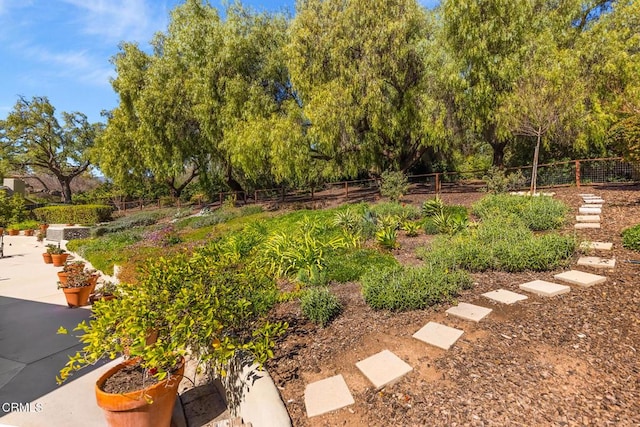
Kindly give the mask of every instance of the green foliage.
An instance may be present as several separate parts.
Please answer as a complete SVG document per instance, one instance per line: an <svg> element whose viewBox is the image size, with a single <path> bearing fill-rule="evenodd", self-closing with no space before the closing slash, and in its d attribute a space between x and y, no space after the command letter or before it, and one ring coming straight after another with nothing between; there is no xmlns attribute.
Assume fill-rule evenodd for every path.
<svg viewBox="0 0 640 427"><path fill-rule="evenodd" d="M465 230L469 225L467 209L463 206L446 206L441 199L436 196L435 198L425 201L422 206L422 211L426 218L423 222L423 228L427 234L433 234L442 233L451 235Z"/></svg>
<svg viewBox="0 0 640 427"><path fill-rule="evenodd" d="M349 243L340 235L327 233L327 224L321 221L313 220L309 217L304 218L286 231L276 231L269 235L262 247L261 258L260 262L267 266L270 271L278 276L283 276L291 272L297 272L302 269L316 268L320 270L325 269L326 253L348 247Z"/></svg>
<svg viewBox="0 0 640 427"><path fill-rule="evenodd" d="M418 235L421 227L420 223L416 221L404 221L401 225L401 229L405 232L408 237L414 237Z"/></svg>
<svg viewBox="0 0 640 427"><path fill-rule="evenodd" d="M398 202L407 192L409 188L409 183L406 175L400 171L386 171L381 174L380 191L382 196L387 197L393 202Z"/></svg>
<svg viewBox="0 0 640 427"><path fill-rule="evenodd" d="M546 196L537 196L535 197L500 194L498 195L489 195L484 197L473 205L473 213L480 218L484 220L497 216L502 217L510 215L514 215L522 220L527 227L534 231L541 231L555 229L559 228L564 225L569 208L562 202Z"/></svg>
<svg viewBox="0 0 640 427"><path fill-rule="evenodd" d="M117 219L111 223L95 227L92 231L93 237L98 237L106 234L129 230L135 227L141 227L155 224L162 218L168 216L168 210L156 210L154 211L133 213Z"/></svg>
<svg viewBox="0 0 640 427"><path fill-rule="evenodd" d="M437 196L435 198L426 200L423 204L421 209L424 216L430 217L435 215L444 211L445 205L441 198Z"/></svg>
<svg viewBox="0 0 640 427"><path fill-rule="evenodd" d="M39 223L38 221L34 220L26 220L19 222L10 224L7 228L11 228L21 230L31 230L38 229Z"/></svg>
<svg viewBox="0 0 640 427"><path fill-rule="evenodd" d="M466 272L459 270L448 270L432 264L421 267L409 267L399 266L378 270L371 270L362 277L362 290L365 301L374 309L384 309L400 311L421 309L455 297L461 289L470 288L472 283L470 276Z"/></svg>
<svg viewBox="0 0 640 427"><path fill-rule="evenodd" d="M102 123L90 124L83 113L62 113L62 126L55 115L55 109L46 97L33 97L30 101L21 96L5 120L0 120L0 147L6 143L10 147L8 155L14 168L34 172L42 172L55 176L60 184L65 203L72 203L71 182L87 170L90 164L88 157L96 137L102 130Z"/></svg>
<svg viewBox="0 0 640 427"><path fill-rule="evenodd" d="M305 317L323 327L325 326L341 312L342 306L338 297L331 293L330 289L326 287L314 287L305 291L300 298L302 311Z"/></svg>
<svg viewBox="0 0 640 427"><path fill-rule="evenodd" d="M507 175L504 169L493 167L488 170L487 174L482 178L486 185L485 191L492 194L499 194L517 190L525 184L525 179L520 170L516 172Z"/></svg>
<svg viewBox="0 0 640 427"><path fill-rule="evenodd" d="M314 265L309 268L304 268L299 270L297 277L297 281L305 285L314 286L325 286L328 282L326 269L321 271L318 267Z"/></svg>
<svg viewBox="0 0 640 427"><path fill-rule="evenodd" d="M371 249L358 249L352 250L335 251L327 256L326 267L327 280L342 283L357 281L369 269L380 269L398 265L396 259L390 254Z"/></svg>
<svg viewBox="0 0 640 427"><path fill-rule="evenodd" d="M102 205L66 205L62 206L49 206L35 209L34 213L39 221L52 224L59 223L65 223L89 225L94 225L101 222L110 221L113 210L112 206Z"/></svg>
<svg viewBox="0 0 640 427"><path fill-rule="evenodd" d="M622 237L623 245L625 248L637 251L640 251L640 223L634 226L626 229L622 231Z"/></svg>
<svg viewBox="0 0 640 427"><path fill-rule="evenodd" d="M397 241L397 227L394 225L387 225L379 228L375 235L376 241L382 248L390 250L395 249L399 247L399 243Z"/></svg>
<svg viewBox="0 0 640 427"><path fill-rule="evenodd" d="M576 247L576 242L574 237L555 234L547 234L540 236L535 236L519 218L504 216L490 218L482 222L476 229L450 237L442 236L434 241L429 249L418 250L418 255L427 263L439 264L446 268L461 268L471 271L497 270L511 272L528 271L546 271L561 267L567 264Z"/></svg>
<svg viewBox="0 0 640 427"><path fill-rule="evenodd" d="M628 116L617 123L610 129L607 136L609 144L615 148L616 152L624 156L627 161L640 161L640 113L636 113Z"/></svg>
<svg viewBox="0 0 640 427"><path fill-rule="evenodd" d="M122 231L105 235L100 238L82 239L75 239L68 242L66 246L69 250L77 253L85 259L89 260L95 268L108 274L112 274L114 264L122 264L128 260L130 255L126 252L128 248L141 240L141 231Z"/></svg>
<svg viewBox="0 0 640 427"><path fill-rule="evenodd" d="M386 216L395 216L400 220L404 220L413 219L411 220L419 219L421 215L420 210L418 207L408 204L402 204L395 202L382 202L370 206L370 211L378 218Z"/></svg>
<svg viewBox="0 0 640 427"><path fill-rule="evenodd" d="M25 201L19 194L14 194L10 197L8 197L6 191L0 189L0 226L6 227L11 223L18 223L23 221L27 217L27 213L24 209Z"/></svg>
<svg viewBox="0 0 640 427"><path fill-rule="evenodd" d="M239 352L249 352L258 363L263 363L273 355L274 338L285 332L287 325L266 323L259 320L276 302L277 292L274 280L264 271L256 269L248 270L242 266L215 258L209 252L196 250L192 255L183 254L167 259L150 260L142 267L137 285L120 284L121 298L94 305L92 320L83 322L74 330L81 331L80 341L85 345L67 363L60 373L59 382L63 381L76 370L96 362L103 357L115 359L127 348L130 358L140 357L144 368L158 370L157 376L161 378L174 366L180 357L188 352L210 368L222 369ZM148 331L158 331L157 342L147 344Z"/></svg>

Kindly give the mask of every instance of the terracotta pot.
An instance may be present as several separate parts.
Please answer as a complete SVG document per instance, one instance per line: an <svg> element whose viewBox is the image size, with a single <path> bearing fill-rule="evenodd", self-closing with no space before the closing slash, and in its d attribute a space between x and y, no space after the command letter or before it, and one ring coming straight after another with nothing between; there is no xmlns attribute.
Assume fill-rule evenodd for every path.
<svg viewBox="0 0 640 427"><path fill-rule="evenodd" d="M69 255L68 253L64 253L62 254L51 254L52 258L53 266L60 267L64 266L65 261L66 263L67 258Z"/></svg>
<svg viewBox="0 0 640 427"><path fill-rule="evenodd" d="M46 234L46 231L49 226L49 224L48 224L44 223L46 224L41 224L39 225L39 229L41 232Z"/></svg>
<svg viewBox="0 0 640 427"><path fill-rule="evenodd" d="M17 229L8 229L7 231L10 236L18 236L19 234L19 230Z"/></svg>
<svg viewBox="0 0 640 427"><path fill-rule="evenodd" d="M42 254L43 258L45 264L51 264L53 263L51 254L47 253L44 253Z"/></svg>
<svg viewBox="0 0 640 427"><path fill-rule="evenodd" d="M58 277L61 284L66 285L67 283L68 272L60 271L58 272L57 273Z"/></svg>
<svg viewBox="0 0 640 427"><path fill-rule="evenodd" d="M157 427L170 426L173 409L176 398L178 386L183 377L184 371L184 359L178 368L172 373L171 377L152 386L134 392L119 394L112 394L104 392L102 388L107 379L126 366L138 363L134 360L128 360L110 369L97 380L95 388L97 404L103 409L108 425L112 427L128 426L143 427Z"/></svg>
<svg viewBox="0 0 640 427"><path fill-rule="evenodd" d="M24 230L24 235L27 236L33 236L34 234L34 230L32 229L26 229L28 230Z"/></svg>
<svg viewBox="0 0 640 427"><path fill-rule="evenodd" d="M67 300L68 305L70 308L74 308L89 305L89 297L92 291L93 291L92 286L82 286L84 287L66 288L62 288L63 291Z"/></svg>

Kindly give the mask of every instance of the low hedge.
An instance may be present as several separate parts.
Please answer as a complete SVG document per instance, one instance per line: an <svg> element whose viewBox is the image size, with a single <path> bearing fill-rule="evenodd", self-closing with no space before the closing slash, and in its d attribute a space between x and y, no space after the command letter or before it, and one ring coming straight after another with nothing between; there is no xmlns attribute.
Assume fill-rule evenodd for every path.
<svg viewBox="0 0 640 427"><path fill-rule="evenodd" d="M113 207L106 205L59 205L55 206L49 206L35 209L34 213L39 221L52 224L73 224L94 225L101 222L110 221Z"/></svg>

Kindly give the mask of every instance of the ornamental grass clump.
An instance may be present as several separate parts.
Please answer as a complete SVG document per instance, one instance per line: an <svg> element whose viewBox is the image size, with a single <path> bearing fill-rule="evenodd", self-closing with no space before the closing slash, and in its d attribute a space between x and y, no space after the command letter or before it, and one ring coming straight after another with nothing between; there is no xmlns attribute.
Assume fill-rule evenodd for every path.
<svg viewBox="0 0 640 427"><path fill-rule="evenodd" d="M418 256L428 263L440 264L445 268L460 268L474 272L493 270L512 272L529 271L546 271L565 266L576 249L575 237L556 234L547 234L540 236L535 236L518 217L512 215L503 217L493 217L479 224L477 228L451 237L441 236L432 243L430 247L418 250Z"/></svg>
<svg viewBox="0 0 640 427"><path fill-rule="evenodd" d="M328 287L320 286L313 287L305 291L300 298L302 311L305 317L323 327L327 325L341 312L342 306L338 297L332 293Z"/></svg>
<svg viewBox="0 0 640 427"><path fill-rule="evenodd" d="M562 202L547 196L539 196L535 197L504 194L498 194L496 195L489 195L484 197L473 205L472 212L482 220L486 220L493 217L501 217L511 214L521 219L526 226L531 230L536 231L541 231L557 229L564 225L569 208Z"/></svg>
<svg viewBox="0 0 640 427"><path fill-rule="evenodd" d="M362 277L362 290L363 296L368 305L375 309L386 309L396 311L402 311L420 309L428 307L457 296L460 290L470 288L473 283L469 274L461 270L450 270L434 264L430 264L425 266L417 267L394 266L380 270L371 270Z"/></svg>

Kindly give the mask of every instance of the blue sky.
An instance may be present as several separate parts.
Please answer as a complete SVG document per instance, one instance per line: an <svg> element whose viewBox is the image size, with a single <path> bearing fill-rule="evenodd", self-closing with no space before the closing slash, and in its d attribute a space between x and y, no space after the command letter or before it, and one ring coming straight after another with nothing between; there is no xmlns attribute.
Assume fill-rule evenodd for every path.
<svg viewBox="0 0 640 427"><path fill-rule="evenodd" d="M109 60L118 50L118 44L122 41L136 41L144 48L155 32L166 30L169 11L184 0L0 0L0 118L5 118L21 95L29 99L35 96L47 96L58 113L79 111L87 115L91 122L104 121L99 112L114 108L117 104L117 97L110 86L109 79L115 75ZM244 0L244 4L259 10L279 11L285 9L293 11L295 0ZM440 0L419 0L424 6L433 7ZM212 5L222 8L222 0L209 0Z"/></svg>

